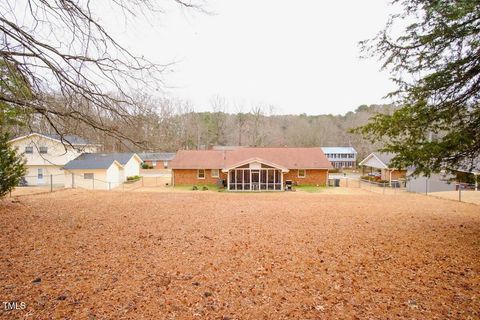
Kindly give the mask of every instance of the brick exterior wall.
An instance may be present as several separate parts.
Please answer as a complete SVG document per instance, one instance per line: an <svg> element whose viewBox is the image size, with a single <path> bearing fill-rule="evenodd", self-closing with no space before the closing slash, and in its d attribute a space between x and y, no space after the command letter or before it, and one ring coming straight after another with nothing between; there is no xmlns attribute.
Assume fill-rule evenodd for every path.
<svg viewBox="0 0 480 320"><path fill-rule="evenodd" d="M393 170L392 173L392 180L397 180L406 178L406 170Z"/></svg>
<svg viewBox="0 0 480 320"><path fill-rule="evenodd" d="M391 173L391 180L395 180L404 179L406 178L406 170L387 169L382 169L382 177L381 175L382 180L387 180L387 182L390 178L390 171Z"/></svg>
<svg viewBox="0 0 480 320"><path fill-rule="evenodd" d="M328 170L315 169L313 170L306 170L306 174L305 178L298 178L298 169L290 169L289 173L284 174L284 180L291 180L295 183L299 185L319 185L324 186L327 184Z"/></svg>
<svg viewBox="0 0 480 320"><path fill-rule="evenodd" d="M173 182L175 185L179 185L212 184L216 184L219 179L227 180L227 175L219 169L220 177L216 178L212 177L211 173L211 169L205 169L205 179L197 179L197 169L172 169L172 175Z"/></svg>
<svg viewBox="0 0 480 320"><path fill-rule="evenodd" d="M222 179L227 180L227 175L220 170L220 178L212 178L210 169L206 169L205 172L206 174L205 179L197 179L197 170L189 169L172 169L172 179L174 179L173 183L176 185L184 185L207 184L217 184L218 179ZM311 170L306 170L306 178L298 178L298 170L292 168L288 173L284 174L283 181L287 180L291 180L300 185L321 185L323 186L327 184L328 171L319 169Z"/></svg>
<svg viewBox="0 0 480 320"><path fill-rule="evenodd" d="M147 163L150 166L153 166L154 170L155 169L164 169L164 162L165 161L161 160L156 161L156 165L154 166L152 165L152 161L151 160L147 160L143 162ZM171 161L168 161L168 165L170 162ZM167 167L168 169L168 166Z"/></svg>

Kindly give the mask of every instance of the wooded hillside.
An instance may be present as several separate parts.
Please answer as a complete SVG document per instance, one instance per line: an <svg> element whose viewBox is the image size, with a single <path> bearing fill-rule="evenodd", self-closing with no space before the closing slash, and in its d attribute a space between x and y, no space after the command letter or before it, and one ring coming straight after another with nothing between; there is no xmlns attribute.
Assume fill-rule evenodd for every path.
<svg viewBox="0 0 480 320"><path fill-rule="evenodd" d="M212 101L211 112L195 112L189 104L182 101L174 100L149 101L144 103L145 107L140 110L132 117L123 121L103 119L103 121L116 129L118 128L133 141L138 141L137 145L128 141L119 141L109 136L104 132L93 130L77 122L62 122L61 127L65 132L78 135L102 145L103 151L149 151L153 152L208 148L215 145L313 147L318 146L352 146L356 148L361 158L378 147L366 141L358 134L348 133L349 129L366 124L369 118L378 113L393 113L394 107L387 105L361 105L353 112L342 115L275 115L271 108L255 106L245 112L228 112L224 99L217 98ZM52 133L49 125L32 117L29 128L33 131Z"/></svg>

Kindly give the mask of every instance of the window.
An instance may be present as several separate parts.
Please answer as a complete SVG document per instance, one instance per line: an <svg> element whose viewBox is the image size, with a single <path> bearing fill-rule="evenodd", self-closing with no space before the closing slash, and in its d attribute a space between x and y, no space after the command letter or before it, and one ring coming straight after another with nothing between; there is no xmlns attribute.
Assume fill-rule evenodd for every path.
<svg viewBox="0 0 480 320"><path fill-rule="evenodd" d="M152 161L152 166L155 167L157 166L157 161Z"/></svg>
<svg viewBox="0 0 480 320"><path fill-rule="evenodd" d="M39 180L43 179L43 168L38 168L37 171L37 177Z"/></svg>
<svg viewBox="0 0 480 320"><path fill-rule="evenodd" d="M212 169L211 172L211 176L214 178L219 178L219 169Z"/></svg>
<svg viewBox="0 0 480 320"><path fill-rule="evenodd" d="M298 178L305 178L306 176L306 170L304 169L299 169L298 172Z"/></svg>
<svg viewBox="0 0 480 320"><path fill-rule="evenodd" d="M25 149L25 154L33 154L33 147L31 146L26 146Z"/></svg>
<svg viewBox="0 0 480 320"><path fill-rule="evenodd" d="M197 172L197 179L205 179L205 169L198 169Z"/></svg>
<svg viewBox="0 0 480 320"><path fill-rule="evenodd" d="M165 169L168 168L168 161L164 161L163 164Z"/></svg>
<svg viewBox="0 0 480 320"><path fill-rule="evenodd" d="M94 179L94 174L92 173L84 173L84 179L90 179L90 180Z"/></svg>
<svg viewBox="0 0 480 320"><path fill-rule="evenodd" d="M40 146L39 149L39 153L42 154L47 154L48 152L48 147L42 146Z"/></svg>

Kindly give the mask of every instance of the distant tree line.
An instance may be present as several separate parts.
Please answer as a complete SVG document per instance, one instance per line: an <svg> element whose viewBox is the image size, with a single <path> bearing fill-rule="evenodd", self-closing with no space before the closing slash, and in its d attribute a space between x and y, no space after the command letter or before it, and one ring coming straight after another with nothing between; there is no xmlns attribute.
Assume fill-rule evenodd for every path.
<svg viewBox="0 0 480 320"><path fill-rule="evenodd" d="M276 115L272 106L255 105L247 109L237 105L234 112L228 112L232 107L225 98L217 97L211 100L210 112L196 112L190 103L173 99L153 99L149 97L140 97L142 106L125 121L120 121L105 114L94 114L90 115L106 125L114 127L131 139L129 140L120 140L106 133L71 119L58 119L56 126L64 132L81 136L101 145L102 150L107 152L116 151L176 151L182 149L208 149L215 145L271 147L307 147L330 146L354 146L362 157L379 148L379 145L363 139L360 134L348 132L351 129L366 124L371 117L380 114L392 114L396 108L389 105L361 105L354 111L341 115ZM32 115L27 126L15 127L16 135L29 131L52 132L50 124L41 117ZM133 144L130 140L136 141L140 144ZM77 108L81 110L81 103Z"/></svg>

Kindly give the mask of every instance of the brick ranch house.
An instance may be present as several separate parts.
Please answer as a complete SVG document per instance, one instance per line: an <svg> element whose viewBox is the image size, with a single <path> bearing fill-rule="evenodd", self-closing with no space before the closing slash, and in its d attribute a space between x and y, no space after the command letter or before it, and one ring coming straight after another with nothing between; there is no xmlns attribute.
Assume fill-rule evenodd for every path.
<svg viewBox="0 0 480 320"><path fill-rule="evenodd" d="M320 148L259 148L243 147L229 150L184 150L177 152L176 156L170 165L172 172L172 185L217 184L222 179L228 190L235 191L283 191L287 180L299 185L326 185L328 177L328 170L333 168Z"/></svg>

